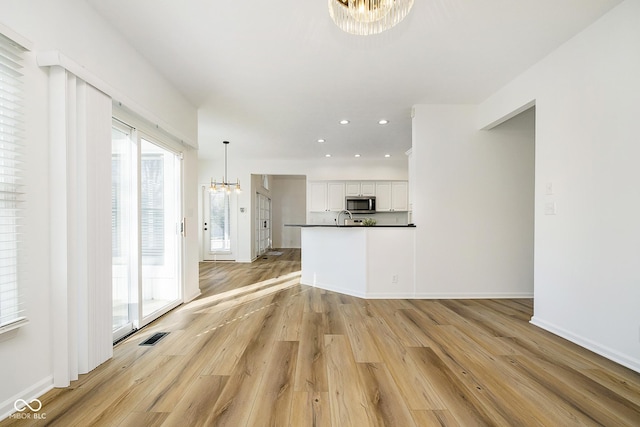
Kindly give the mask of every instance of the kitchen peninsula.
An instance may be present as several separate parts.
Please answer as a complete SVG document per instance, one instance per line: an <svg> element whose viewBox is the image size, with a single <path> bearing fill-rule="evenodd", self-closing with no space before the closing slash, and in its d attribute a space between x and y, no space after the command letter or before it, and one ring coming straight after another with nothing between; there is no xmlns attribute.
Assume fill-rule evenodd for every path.
<svg viewBox="0 0 640 427"><path fill-rule="evenodd" d="M290 227L301 227L302 267L301 283L307 285L364 298L412 298L415 293L415 226L411 225L343 226L286 224Z"/></svg>

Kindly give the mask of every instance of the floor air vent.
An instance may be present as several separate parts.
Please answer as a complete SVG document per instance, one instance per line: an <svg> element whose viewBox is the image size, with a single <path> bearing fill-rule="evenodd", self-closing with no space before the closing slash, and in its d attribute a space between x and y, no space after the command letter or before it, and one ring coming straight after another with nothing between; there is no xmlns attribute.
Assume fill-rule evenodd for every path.
<svg viewBox="0 0 640 427"><path fill-rule="evenodd" d="M139 344L141 346L153 346L159 341L167 335L170 334L167 332L158 332L160 333L156 333L146 340Z"/></svg>

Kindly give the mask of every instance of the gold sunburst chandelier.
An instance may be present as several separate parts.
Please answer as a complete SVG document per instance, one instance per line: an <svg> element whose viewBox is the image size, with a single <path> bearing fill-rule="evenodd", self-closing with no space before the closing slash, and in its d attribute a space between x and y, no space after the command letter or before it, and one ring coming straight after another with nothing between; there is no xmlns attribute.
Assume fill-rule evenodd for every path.
<svg viewBox="0 0 640 427"><path fill-rule="evenodd" d="M339 28L348 33L359 35L371 35L380 33L389 29L396 25L404 19L410 11L415 0L328 0L330 16Z"/></svg>

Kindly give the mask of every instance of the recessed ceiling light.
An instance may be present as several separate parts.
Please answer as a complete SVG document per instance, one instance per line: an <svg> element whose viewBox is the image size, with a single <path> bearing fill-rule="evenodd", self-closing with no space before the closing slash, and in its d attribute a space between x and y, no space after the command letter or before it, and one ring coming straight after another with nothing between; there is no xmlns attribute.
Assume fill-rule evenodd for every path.
<svg viewBox="0 0 640 427"><path fill-rule="evenodd" d="M385 119L380 119L378 123L381 125L385 125L389 123L389 121Z"/></svg>
<svg viewBox="0 0 640 427"><path fill-rule="evenodd" d="M359 154L355 154L354 158L355 157L358 158L362 156Z"/></svg>
<svg viewBox="0 0 640 427"><path fill-rule="evenodd" d="M320 143L324 143L325 141L325 139L318 139L317 142Z"/></svg>
<svg viewBox="0 0 640 427"><path fill-rule="evenodd" d="M350 123L349 120L343 119L345 120L341 120L339 123L343 125L349 124Z"/></svg>
<svg viewBox="0 0 640 427"><path fill-rule="evenodd" d="M389 158L392 156L389 154L385 154L384 158L385 156L385 158Z"/></svg>
<svg viewBox="0 0 640 427"><path fill-rule="evenodd" d="M330 156L331 158L331 154L325 154L325 157L329 158Z"/></svg>

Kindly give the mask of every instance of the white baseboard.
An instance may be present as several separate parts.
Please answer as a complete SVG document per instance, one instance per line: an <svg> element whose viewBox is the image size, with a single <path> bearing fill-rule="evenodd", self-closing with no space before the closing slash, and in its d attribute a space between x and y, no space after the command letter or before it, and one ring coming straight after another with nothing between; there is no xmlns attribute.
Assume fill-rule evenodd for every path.
<svg viewBox="0 0 640 427"><path fill-rule="evenodd" d="M185 303L185 304L192 301L198 297L202 294L200 290L199 291L190 296L183 298L183 303Z"/></svg>
<svg viewBox="0 0 640 427"><path fill-rule="evenodd" d="M353 296L360 298L367 298L367 296L363 293L356 292L353 290L320 283L315 284L311 281L301 279L300 282L301 284L310 286L326 290L343 294Z"/></svg>
<svg viewBox="0 0 640 427"><path fill-rule="evenodd" d="M53 376L48 376L30 387L18 393L0 404L0 421L8 417L15 412L14 404L19 399L29 402L34 399L40 397L53 388ZM46 413L46 407L43 407L39 413Z"/></svg>
<svg viewBox="0 0 640 427"><path fill-rule="evenodd" d="M303 278L300 283L304 285L312 286L323 289L348 295L354 296L365 299L529 299L533 298L533 293L438 293L420 292L416 293L410 292L398 292L380 293L358 292L351 289L338 287L331 285L319 283L314 284L313 281Z"/></svg>
<svg viewBox="0 0 640 427"><path fill-rule="evenodd" d="M408 292L406 293L366 293L366 296L362 298L373 299L415 299L414 293Z"/></svg>
<svg viewBox="0 0 640 427"><path fill-rule="evenodd" d="M534 296L533 292L529 293L530 292L521 293L523 292L506 292L498 293L494 292L480 293L467 292L463 293L443 293L421 292L416 292L413 298L416 299L532 299Z"/></svg>
<svg viewBox="0 0 640 427"><path fill-rule="evenodd" d="M589 339L573 333L565 329L539 318L535 316L530 320L530 323L545 330L561 337L604 357L630 369L640 373L640 360L634 358L599 344Z"/></svg>

